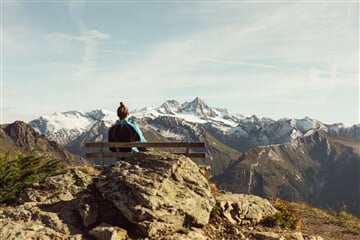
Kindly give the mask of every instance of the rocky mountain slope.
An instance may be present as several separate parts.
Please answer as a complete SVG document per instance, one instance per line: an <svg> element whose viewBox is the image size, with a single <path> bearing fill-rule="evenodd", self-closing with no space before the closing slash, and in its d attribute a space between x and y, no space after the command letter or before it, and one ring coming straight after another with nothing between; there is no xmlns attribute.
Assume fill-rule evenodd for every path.
<svg viewBox="0 0 360 240"><path fill-rule="evenodd" d="M232 162L225 172L213 179L218 184L220 188L228 190L235 193L252 193L260 196L273 197L278 197L289 200L309 203L322 208L340 209L345 205L347 210L360 216L360 183L359 179L360 175L360 146L358 142L352 138L342 137L336 137L324 132L316 132L303 138L298 138L290 143L277 145L272 145L253 148L240 156L238 160Z"/></svg>
<svg viewBox="0 0 360 240"><path fill-rule="evenodd" d="M17 151L27 153L34 151L39 154L45 156L54 158L63 159L67 164L72 165L87 165L92 164L87 160L66 150L63 146L58 143L54 141L49 141L47 137L38 133L30 126L24 122L17 121L8 125L0 127L0 153L4 154L8 152L12 153Z"/></svg>
<svg viewBox="0 0 360 240"><path fill-rule="evenodd" d="M37 183L23 191L15 202L0 206L0 233L1 239L80 239L84 240L131 239L197 239L246 239L250 240L273 239L315 240L330 239L346 239L355 240L359 235L357 228L338 227L335 236L324 233L324 237L311 231L307 226L303 229L297 224L298 230L283 229L278 226L269 227L270 220L284 210L277 209L268 200L251 195L239 194L211 191L211 185L194 162L185 157L175 155L151 152L134 154L132 157L107 167L102 174L90 169L80 171L76 168L70 169L63 174L47 178L44 182Z"/></svg>

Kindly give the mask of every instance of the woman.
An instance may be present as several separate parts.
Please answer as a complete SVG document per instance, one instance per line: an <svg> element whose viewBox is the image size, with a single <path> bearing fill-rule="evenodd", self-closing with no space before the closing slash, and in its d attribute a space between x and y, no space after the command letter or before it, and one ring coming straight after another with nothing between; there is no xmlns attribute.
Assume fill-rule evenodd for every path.
<svg viewBox="0 0 360 240"><path fill-rule="evenodd" d="M119 118L113 126L109 129L108 138L109 142L145 142L145 139L139 127L134 123L128 120L129 114L128 108L120 101L120 105L117 110L117 114ZM130 148L110 148L110 151L117 152L137 152L140 150L135 147ZM143 150L145 149L140 149Z"/></svg>

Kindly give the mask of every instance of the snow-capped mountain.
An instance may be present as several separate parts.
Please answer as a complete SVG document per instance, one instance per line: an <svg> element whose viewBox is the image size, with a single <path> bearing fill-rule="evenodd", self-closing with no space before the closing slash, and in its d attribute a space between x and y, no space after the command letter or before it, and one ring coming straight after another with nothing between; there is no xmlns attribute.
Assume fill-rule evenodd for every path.
<svg viewBox="0 0 360 240"><path fill-rule="evenodd" d="M47 116L42 116L29 122L29 125L33 127L37 132L46 136L51 140L55 141L65 146L74 141L80 136L84 133L88 132L97 122L102 121L108 122L109 127L116 119L116 114L112 112L105 110L96 110L89 112L73 111L69 111L61 113L55 113L51 115Z"/></svg>
<svg viewBox="0 0 360 240"><path fill-rule="evenodd" d="M143 108L143 109L132 111L132 115L139 119L146 118L153 119L162 116L175 117L183 119L188 122L199 123L215 123L217 122L225 126L231 127L236 126L238 121L244 118L244 116L238 114L234 114L225 109L212 107L208 106L201 98L197 97L192 101L181 104L175 100L168 100L164 102L161 106L156 108L152 107Z"/></svg>
<svg viewBox="0 0 360 240"><path fill-rule="evenodd" d="M201 128L205 129L224 143L240 151L244 151L255 146L262 146L272 144L280 144L288 142L299 137L306 136L316 131L320 130L339 135L351 136L359 141L360 125L355 125L350 128L346 128L343 124L326 125L317 120L306 117L302 119L289 119L285 118L276 121L269 118L259 118L255 115L248 117L238 114L232 113L226 109L221 108L211 107L207 104L201 98L197 97L192 102L186 102L181 104L175 100L167 100L159 107L147 107L131 112L131 118L144 122L144 126L151 128L169 136L177 136L177 139L192 140L195 136L190 136L191 128L196 132ZM116 113L105 110L95 110L90 112L70 111L62 113L55 113L49 116L43 116L28 123L37 131L49 137L50 139L67 146L78 140L79 137L90 132L93 140L97 132L105 138L104 134L117 118ZM96 131L92 128L96 125ZM103 130L98 126L103 126ZM184 131L185 127L189 130Z"/></svg>

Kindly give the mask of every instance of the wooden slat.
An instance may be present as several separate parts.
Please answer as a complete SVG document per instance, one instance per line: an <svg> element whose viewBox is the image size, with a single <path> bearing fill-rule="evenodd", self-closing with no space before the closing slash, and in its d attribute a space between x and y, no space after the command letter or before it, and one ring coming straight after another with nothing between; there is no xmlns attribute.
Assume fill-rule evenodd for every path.
<svg viewBox="0 0 360 240"><path fill-rule="evenodd" d="M97 158L101 157L101 155L104 157L126 157L130 155L131 154L133 153L129 152L102 152L104 153L98 152L87 152L86 155L86 157Z"/></svg>
<svg viewBox="0 0 360 240"><path fill-rule="evenodd" d="M113 147L125 147L123 148L130 147L162 147L166 148L185 147L205 147L205 142L87 142L86 141L85 146L90 148Z"/></svg>
<svg viewBox="0 0 360 240"><path fill-rule="evenodd" d="M109 157L127 157L132 154L134 153L130 152L103 152L105 153L97 152L87 152L86 155L86 157L93 158L100 158L102 153L104 155L102 155L104 158ZM193 158L205 158L205 153L203 152L191 152L188 157ZM186 153L182 153L176 152L178 153L172 153L170 152L168 153L182 155L186 155Z"/></svg>
<svg viewBox="0 0 360 240"><path fill-rule="evenodd" d="M205 152L193 152L188 154L190 155L187 157L194 158L205 158L206 156Z"/></svg>
<svg viewBox="0 0 360 240"><path fill-rule="evenodd" d="M124 148L136 147L143 148L186 148L181 150L185 152L168 152L174 154L181 154L187 156L191 158L205 158L206 156L205 152L191 152L190 148L196 147L205 148L205 142L142 142L144 143L138 142L88 142L84 145L89 148L97 148L97 152L87 152L85 157L94 158L99 158L103 169L104 163L104 158L128 157L130 155L134 153L130 152L109 152L106 148L117 148L115 147ZM174 151L173 149L169 151Z"/></svg>

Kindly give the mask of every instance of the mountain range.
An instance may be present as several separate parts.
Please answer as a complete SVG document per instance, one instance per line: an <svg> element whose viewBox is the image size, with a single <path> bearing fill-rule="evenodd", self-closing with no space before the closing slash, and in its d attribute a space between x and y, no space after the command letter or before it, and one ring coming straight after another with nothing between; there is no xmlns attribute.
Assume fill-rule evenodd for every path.
<svg viewBox="0 0 360 240"><path fill-rule="evenodd" d="M316 206L337 209L345 206L351 212L360 216L360 123L347 128L342 124L326 124L307 116L302 119L287 119L273 120L269 118L259 118L255 115L248 117L234 113L222 108L211 107L200 98L196 98L191 102L180 103L175 100L168 100L158 107L147 107L131 112L131 119L139 125L147 141L205 141L207 145L207 159L194 159L197 163L210 165L212 169L212 180L222 189L237 193L248 193L255 194L265 197L280 197L288 200L308 202ZM59 143L71 152L84 156L84 142L89 141L106 141L108 128L114 123L117 118L115 112L104 110L95 110L90 112L70 111L41 117L28 122L36 131Z"/></svg>

